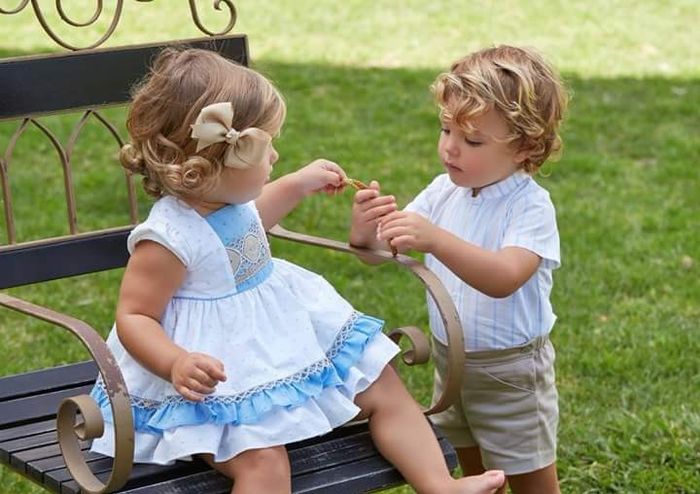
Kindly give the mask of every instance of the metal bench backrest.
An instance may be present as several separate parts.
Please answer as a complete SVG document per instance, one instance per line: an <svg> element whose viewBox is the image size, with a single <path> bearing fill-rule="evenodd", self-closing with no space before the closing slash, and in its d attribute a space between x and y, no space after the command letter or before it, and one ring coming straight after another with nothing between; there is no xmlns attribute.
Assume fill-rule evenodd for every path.
<svg viewBox="0 0 700 494"><path fill-rule="evenodd" d="M115 48L89 50L66 54L15 58L0 60L0 120L15 119L22 120L7 146L0 155L0 181L8 243L0 247L0 289L100 271L124 266L128 258L125 239L131 229L139 220L133 181L127 173L125 182L128 192L130 225L90 232L79 232L72 175L72 149L81 127L91 115L104 124L119 142L123 142L119 133L97 110L102 107L128 103L132 86L147 74L149 63L157 52L172 42ZM12 179L12 150L26 128L33 124L44 133L56 150L63 169L63 190L57 192L64 195L70 235L19 243L17 239L10 183ZM184 45L213 50L241 64L248 65L247 39L243 34L178 41L176 45ZM61 143L56 137L37 117L57 113L84 109L83 118L77 123L67 143Z"/></svg>

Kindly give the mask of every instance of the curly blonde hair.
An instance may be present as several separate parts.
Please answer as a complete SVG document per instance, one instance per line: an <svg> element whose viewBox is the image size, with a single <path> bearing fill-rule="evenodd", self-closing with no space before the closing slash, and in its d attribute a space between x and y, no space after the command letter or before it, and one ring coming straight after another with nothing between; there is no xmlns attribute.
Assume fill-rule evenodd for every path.
<svg viewBox="0 0 700 494"><path fill-rule="evenodd" d="M567 92L555 69L546 62L540 54L531 49L502 45L473 53L455 62L450 71L439 75L431 87L440 110L441 118L453 121L468 134L475 131L470 121L494 108L504 120L511 132L503 141L520 151L526 151L527 156L521 164L523 171L533 175L551 155L561 150L562 141L558 131L568 103Z"/></svg>
<svg viewBox="0 0 700 494"><path fill-rule="evenodd" d="M133 173L144 175L143 184L146 193L157 198L166 194L182 197L195 197L215 186L218 181L227 147L227 143L216 143L196 153L196 141L190 137L191 128L202 108L212 103L231 102L234 112L232 126L239 131L254 126L274 135L278 133L285 118L286 108L282 97L272 83L258 73L208 50L166 48L157 55L146 78L134 88L127 121L127 127L131 142L122 147L120 154L122 166Z"/></svg>

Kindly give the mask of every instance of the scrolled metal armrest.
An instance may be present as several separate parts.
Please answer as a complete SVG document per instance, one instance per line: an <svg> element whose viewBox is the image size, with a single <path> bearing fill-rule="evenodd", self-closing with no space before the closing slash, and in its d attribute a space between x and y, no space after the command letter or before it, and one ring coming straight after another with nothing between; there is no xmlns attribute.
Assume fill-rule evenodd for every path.
<svg viewBox="0 0 700 494"><path fill-rule="evenodd" d="M68 470L84 492L91 494L101 494L116 490L125 484L129 477L133 463L134 441L133 421L128 392L121 373L113 356L102 338L91 326L77 319L5 294L0 294L0 305L30 316L49 322L67 329L78 338L87 349L97 364L109 399L114 423L115 453L112 471L106 484L100 481L90 470L86 463L78 441L100 437L104 430L104 422L97 403L88 395L81 395L65 399L60 405L57 414L57 427L59 443ZM76 423L76 412L80 412L83 418L82 422Z"/></svg>
<svg viewBox="0 0 700 494"><path fill-rule="evenodd" d="M434 273L429 270L425 265L410 257L400 254L394 257L389 251L375 250L355 247L343 242L313 236L290 231L285 229L279 225L275 225L267 233L277 238L352 254L365 262L376 263L395 262L407 269L422 282L437 307L447 333L448 343L448 351L447 373L442 394L429 409L425 410L426 416L445 410L458 398L463 379L462 375L465 359L463 334L460 320L455 305L444 286ZM417 357L424 357L426 343L416 343L409 337L414 347L403 355L404 361L416 363ZM403 334L407 334L406 328L398 328ZM417 337L416 331L410 330L410 335Z"/></svg>

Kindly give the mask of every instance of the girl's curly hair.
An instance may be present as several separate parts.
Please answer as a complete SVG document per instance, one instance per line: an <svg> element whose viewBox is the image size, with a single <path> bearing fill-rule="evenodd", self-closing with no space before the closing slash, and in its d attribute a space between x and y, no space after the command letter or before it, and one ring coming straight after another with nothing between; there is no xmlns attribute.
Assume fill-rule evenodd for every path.
<svg viewBox="0 0 700 494"><path fill-rule="evenodd" d="M227 143L217 143L195 153L196 141L190 138L191 127L202 108L212 103L231 102L234 110L233 128L241 130L251 127L258 127L273 135L278 133L285 117L286 109L283 99L271 82L258 73L208 50L166 48L157 55L146 78L134 88L127 121L130 142L122 147L120 154L121 165L131 172L143 175L143 186L148 194L157 198L166 194L182 197L195 197L215 186L223 166L223 158L227 148Z"/></svg>

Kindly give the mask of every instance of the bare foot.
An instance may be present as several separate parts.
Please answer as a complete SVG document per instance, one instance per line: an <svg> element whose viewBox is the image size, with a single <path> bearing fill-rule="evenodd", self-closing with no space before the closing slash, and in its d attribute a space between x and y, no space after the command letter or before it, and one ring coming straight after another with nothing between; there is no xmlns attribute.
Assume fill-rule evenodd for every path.
<svg viewBox="0 0 700 494"><path fill-rule="evenodd" d="M482 474L459 478L458 483L459 487L455 491L463 494L493 494L504 484L505 480L504 472L500 470L490 470Z"/></svg>

